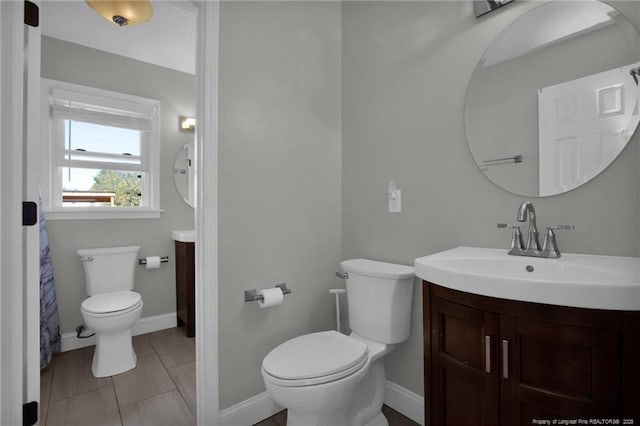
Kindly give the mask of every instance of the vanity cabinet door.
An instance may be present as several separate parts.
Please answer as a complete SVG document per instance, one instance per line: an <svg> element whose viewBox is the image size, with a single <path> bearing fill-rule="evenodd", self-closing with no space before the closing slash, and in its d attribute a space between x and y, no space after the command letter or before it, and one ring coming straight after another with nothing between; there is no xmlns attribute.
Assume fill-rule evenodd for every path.
<svg viewBox="0 0 640 426"><path fill-rule="evenodd" d="M507 341L501 367L501 393L503 424L532 425L534 419L572 419L617 418L621 411L621 337L618 330L579 326L520 318L501 314L501 345ZM584 314L587 323L589 314L587 310Z"/></svg>
<svg viewBox="0 0 640 426"><path fill-rule="evenodd" d="M187 337L195 337L195 243L175 241L175 250L176 264L175 268L176 276L176 308L177 322L178 326L185 325L185 333Z"/></svg>
<svg viewBox="0 0 640 426"><path fill-rule="evenodd" d="M431 301L432 355L432 368L433 410L432 425L463 426L467 425L480 426L495 426L499 424L499 386L497 342L499 331L499 320L497 314L476 309L453 303L434 297Z"/></svg>

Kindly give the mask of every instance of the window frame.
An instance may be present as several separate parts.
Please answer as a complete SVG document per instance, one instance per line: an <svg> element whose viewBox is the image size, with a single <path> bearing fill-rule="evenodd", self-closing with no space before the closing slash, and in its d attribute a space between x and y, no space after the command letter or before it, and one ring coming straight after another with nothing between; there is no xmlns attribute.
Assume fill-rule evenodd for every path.
<svg viewBox="0 0 640 426"><path fill-rule="evenodd" d="M160 208L160 104L158 100L54 80L41 78L42 100L43 169L42 178L43 206L46 219L113 219L158 218L162 212ZM94 120L73 120L114 127L122 127L109 122L107 112L110 108L121 110L132 110L132 117L138 114L145 115L150 122L150 130L141 132L140 160L143 175L142 182L142 196L139 206L118 207L104 206L91 206L83 207L63 205L62 173L64 167L82 168L81 164L74 166L72 161L64 160L65 148L65 139L64 118L54 116L54 95L56 91L70 93L75 97L89 99L89 103L96 106L99 111L94 113ZM118 163L105 161L103 169L114 170L128 170L118 168ZM106 117L102 121L100 115Z"/></svg>

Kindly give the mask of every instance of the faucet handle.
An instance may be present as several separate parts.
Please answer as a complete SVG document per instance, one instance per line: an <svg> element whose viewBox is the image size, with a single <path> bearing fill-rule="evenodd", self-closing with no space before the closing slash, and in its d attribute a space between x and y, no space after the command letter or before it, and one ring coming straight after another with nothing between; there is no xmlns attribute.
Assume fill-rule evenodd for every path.
<svg viewBox="0 0 640 426"><path fill-rule="evenodd" d="M558 247L554 230L574 230L576 225L556 225L554 226L547 227L542 249L543 255L544 257L555 258L559 258L561 254Z"/></svg>
<svg viewBox="0 0 640 426"><path fill-rule="evenodd" d="M547 226L547 230L575 230L575 225L571 224L567 224L563 225L556 225L548 227Z"/></svg>
<svg viewBox="0 0 640 426"><path fill-rule="evenodd" d="M512 229L513 229L512 240L511 238L510 246L510 250L520 250L524 249L524 245L522 237L522 234L520 230L520 227L516 225L512 225L508 227Z"/></svg>
<svg viewBox="0 0 640 426"><path fill-rule="evenodd" d="M509 248L511 250L522 250L524 247L521 230L519 225L509 225L505 223L498 223L497 226L500 229L513 229L512 237Z"/></svg>

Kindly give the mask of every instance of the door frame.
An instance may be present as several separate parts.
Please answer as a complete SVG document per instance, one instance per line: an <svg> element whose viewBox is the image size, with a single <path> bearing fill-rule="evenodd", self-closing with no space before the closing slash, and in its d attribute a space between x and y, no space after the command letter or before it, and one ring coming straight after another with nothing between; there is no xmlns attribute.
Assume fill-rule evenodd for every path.
<svg viewBox="0 0 640 426"><path fill-rule="evenodd" d="M25 64L24 69L24 115L29 125L24 127L23 171L22 175L23 199L29 201L38 202L40 192L41 148L41 91L40 87L41 63L41 28L24 25ZM25 391L24 402L35 401L40 402L40 239L39 214L35 226L24 227L23 231L24 281L24 321L23 325L24 343L24 387ZM41 0L28 0L40 7Z"/></svg>
<svg viewBox="0 0 640 426"><path fill-rule="evenodd" d="M0 184L2 191L0 204L0 424L22 424L22 405L26 400L27 367L24 362L25 335L36 330L26 330L27 325L33 329L33 321L27 321L25 304L32 306L25 298L36 292L25 292L25 268L28 261L23 254L23 232L22 222L23 180L24 120L24 81L25 77L24 30L24 3L20 1L0 1L0 155ZM196 353L198 425L205 426L219 423L218 378L218 278L217 210L218 138L217 123L219 1L189 1L198 8L197 68L196 85L197 101L196 114L198 126L196 143L198 178L195 218L195 226L198 245L196 252L196 320L199 325L199 337L196 341ZM39 122L29 124L39 126Z"/></svg>
<svg viewBox="0 0 640 426"><path fill-rule="evenodd" d="M0 401L0 424L15 425L22 424L22 405L25 401L24 337L24 270L22 212L23 182L23 149L24 143L23 114L24 48L24 3L15 1L0 1L0 183L2 194L0 201Z"/></svg>
<svg viewBox="0 0 640 426"><path fill-rule="evenodd" d="M218 287L218 93L219 17L220 5L219 1L205 1L193 3L198 6L198 38L196 56L196 91L197 95L196 114L196 204L195 213L196 249L196 280L195 291L197 332L196 345L197 421L199 426L220 425L219 412Z"/></svg>

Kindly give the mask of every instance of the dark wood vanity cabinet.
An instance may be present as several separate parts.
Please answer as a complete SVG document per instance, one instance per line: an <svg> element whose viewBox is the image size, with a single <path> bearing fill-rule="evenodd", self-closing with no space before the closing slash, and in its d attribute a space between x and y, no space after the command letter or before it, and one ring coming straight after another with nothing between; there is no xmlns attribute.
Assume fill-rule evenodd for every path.
<svg viewBox="0 0 640 426"><path fill-rule="evenodd" d="M433 424L442 425L472 425L494 426L499 424L499 378L497 372L497 360L484 352L495 353L496 347L495 343L499 333L499 316L494 313L487 312L438 298L431 298L432 337L432 363L433 385L432 394L442 396L433 400Z"/></svg>
<svg viewBox="0 0 640 426"><path fill-rule="evenodd" d="M423 293L425 357L425 424L434 426L499 425L533 425L535 420L605 420L614 419L620 423L581 423L586 424L624 424L624 418L633 421L625 424L640 424L640 369L636 366L640 359L640 313L563 307L493 298L461 292L424 282Z"/></svg>
<svg viewBox="0 0 640 426"><path fill-rule="evenodd" d="M187 337L195 337L195 243L191 242L187 242L175 241L175 254L176 262L175 266L176 278L176 313L178 326L185 326L185 332Z"/></svg>

